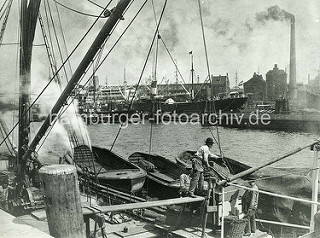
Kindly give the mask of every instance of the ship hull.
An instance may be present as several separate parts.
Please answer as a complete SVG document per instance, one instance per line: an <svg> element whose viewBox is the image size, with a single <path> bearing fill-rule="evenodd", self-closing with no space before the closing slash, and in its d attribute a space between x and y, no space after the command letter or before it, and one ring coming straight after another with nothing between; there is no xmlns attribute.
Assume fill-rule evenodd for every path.
<svg viewBox="0 0 320 238"><path fill-rule="evenodd" d="M165 199L177 197L179 196L180 184L180 175L185 172L187 163L191 163L190 158L194 155L195 151L187 151L183 153L174 161L158 155L151 155L144 153L136 152L129 156L129 161L130 161L143 169L147 171L147 180L145 184L149 196L156 197L160 199ZM227 164L227 168L225 165L214 163L214 166L218 172L213 173L211 172L208 172L219 179L228 177L231 174L242 172L250 167L237 161L228 158L224 158Z"/></svg>
<svg viewBox="0 0 320 238"><path fill-rule="evenodd" d="M82 145L74 148L74 162L81 168L82 172L78 172L82 175L84 175L84 171L88 171L93 179L105 186L109 186L118 190L126 192L133 193L137 192L141 190L145 181L147 173L143 170L134 164L107 149L98 147L92 146L92 153L88 146Z"/></svg>
<svg viewBox="0 0 320 238"><path fill-rule="evenodd" d="M227 112L236 112L240 110L246 102L248 98L244 97L242 98L230 98L214 100L214 104L209 100L198 101L182 102L178 102L168 103L160 101L144 100L140 102L138 101L133 104L134 109L140 112L155 112L159 110L164 113L171 113L175 112L179 114L184 113L188 114L197 113L199 114L207 112L220 112L218 111Z"/></svg>

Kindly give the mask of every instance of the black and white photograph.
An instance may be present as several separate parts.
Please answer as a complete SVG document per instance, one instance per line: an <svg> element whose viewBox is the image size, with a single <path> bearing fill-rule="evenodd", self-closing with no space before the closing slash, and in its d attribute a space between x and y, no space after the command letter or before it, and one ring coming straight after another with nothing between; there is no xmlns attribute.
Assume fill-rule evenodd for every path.
<svg viewBox="0 0 320 238"><path fill-rule="evenodd" d="M319 166L320 136L320 0L48 0L0 0L0 238L121 238L245 238L320 238Z"/></svg>

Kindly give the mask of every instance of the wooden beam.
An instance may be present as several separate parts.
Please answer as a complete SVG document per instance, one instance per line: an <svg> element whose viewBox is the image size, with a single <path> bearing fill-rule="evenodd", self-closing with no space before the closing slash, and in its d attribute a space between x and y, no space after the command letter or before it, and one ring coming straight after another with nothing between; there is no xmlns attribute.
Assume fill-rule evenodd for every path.
<svg viewBox="0 0 320 238"><path fill-rule="evenodd" d="M239 173L232 176L226 180L221 181L217 184L220 185L224 185L228 182L230 182L243 177L252 173L260 169L270 165L279 161L290 156L299 152L302 150L312 146L319 143L319 141L318 140L304 146L300 147L281 156L275 157L277 158L272 159L266 163L263 164L259 166L251 168Z"/></svg>
<svg viewBox="0 0 320 238"><path fill-rule="evenodd" d="M294 224L288 223L278 222L266 220L260 219L256 219L256 221L263 223L273 224L283 226L292 227L296 228L309 230L310 228L309 226L305 226Z"/></svg>
<svg viewBox="0 0 320 238"><path fill-rule="evenodd" d="M95 209L93 209L89 207L83 207L82 209L83 215L89 215L97 213L101 213L114 212L129 210L137 209L154 207L161 206L167 206L181 204L196 202L201 202L205 200L205 198L200 196L195 198L188 197L171 199L154 201L145 202L133 203L117 205L93 207Z"/></svg>
<svg viewBox="0 0 320 238"><path fill-rule="evenodd" d="M290 196L278 194L270 192L267 192L259 189L259 190L254 189L247 187L236 184L231 183L227 183L228 185L237 187L242 188L248 190L254 191L258 191L259 193L266 194L271 196L283 198L301 202L309 204L315 204L320 205L320 203L318 202L313 201L305 199L297 198Z"/></svg>

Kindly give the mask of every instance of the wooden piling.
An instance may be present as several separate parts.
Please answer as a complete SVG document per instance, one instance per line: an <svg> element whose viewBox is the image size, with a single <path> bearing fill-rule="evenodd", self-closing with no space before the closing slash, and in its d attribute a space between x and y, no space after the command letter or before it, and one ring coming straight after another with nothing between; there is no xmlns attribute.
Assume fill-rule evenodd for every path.
<svg viewBox="0 0 320 238"><path fill-rule="evenodd" d="M47 217L50 235L55 237L72 238L85 238L84 225L84 221L82 211L77 173L75 166L69 165L51 165L43 167L39 170L40 177L44 191Z"/></svg>

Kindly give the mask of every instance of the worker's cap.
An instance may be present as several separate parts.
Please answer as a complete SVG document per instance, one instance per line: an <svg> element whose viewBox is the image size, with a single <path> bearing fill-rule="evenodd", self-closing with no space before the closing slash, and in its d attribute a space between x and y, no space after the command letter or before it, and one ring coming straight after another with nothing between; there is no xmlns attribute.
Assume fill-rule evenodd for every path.
<svg viewBox="0 0 320 238"><path fill-rule="evenodd" d="M205 144L209 144L210 145L214 144L214 140L210 137L206 139Z"/></svg>

